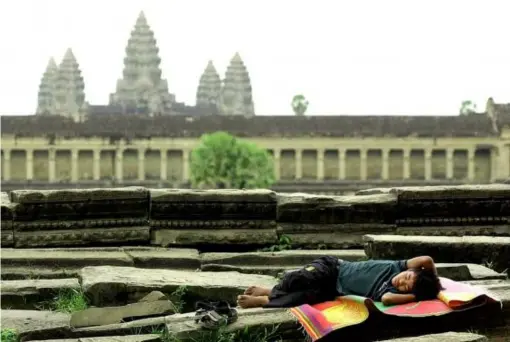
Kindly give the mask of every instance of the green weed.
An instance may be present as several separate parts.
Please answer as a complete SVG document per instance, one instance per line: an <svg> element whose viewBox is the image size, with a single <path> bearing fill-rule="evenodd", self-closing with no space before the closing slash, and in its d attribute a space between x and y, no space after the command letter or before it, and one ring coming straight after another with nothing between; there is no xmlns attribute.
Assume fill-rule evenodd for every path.
<svg viewBox="0 0 510 342"><path fill-rule="evenodd" d="M262 249L259 251L266 252L274 252L288 250L292 249L292 243L291 238L287 235L283 234L279 237L278 242L278 244L268 247Z"/></svg>
<svg viewBox="0 0 510 342"><path fill-rule="evenodd" d="M186 305L184 298L187 292L187 287L185 286L179 286L175 291L170 294L170 299L174 305L177 313L181 313L184 308L185 303Z"/></svg>
<svg viewBox="0 0 510 342"><path fill-rule="evenodd" d="M17 342L18 340L18 335L15 329L1 329L0 332L1 342Z"/></svg>
<svg viewBox="0 0 510 342"><path fill-rule="evenodd" d="M89 307L89 302L86 296L81 289L61 289L54 298L50 301L42 303L40 309L56 311L66 313L71 313L84 310Z"/></svg>

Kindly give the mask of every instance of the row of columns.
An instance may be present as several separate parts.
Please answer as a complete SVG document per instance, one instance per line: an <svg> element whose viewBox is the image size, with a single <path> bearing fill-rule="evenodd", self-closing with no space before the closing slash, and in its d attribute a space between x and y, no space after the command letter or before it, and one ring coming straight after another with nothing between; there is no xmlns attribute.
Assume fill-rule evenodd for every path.
<svg viewBox="0 0 510 342"><path fill-rule="evenodd" d="M346 179L346 150L341 148L338 152L338 164L339 173L338 178L342 180ZM325 149L317 149L317 180L324 180L324 163ZM382 149L382 180L389 180L389 161L390 149ZM432 180L432 149L427 149L424 151L425 159L425 180ZM367 180L367 149L360 149L360 180ZM475 176L475 149L468 149L468 180L474 180ZM453 178L453 161L454 149L450 148L446 150L446 178L449 179ZM410 179L410 160L411 150L406 148L403 152L403 179ZM296 179L302 179L302 149L295 149L295 173ZM280 180L280 168L281 150L274 149L273 152L275 168L275 179Z"/></svg>
<svg viewBox="0 0 510 342"><path fill-rule="evenodd" d="M56 182L56 152L53 148L48 151L48 174L49 182ZM123 179L123 154L124 150L115 150L115 177L118 181ZM71 182L76 182L79 180L78 167L78 160L79 150L73 149L71 152ZM27 180L32 180L34 175L34 162L33 160L34 154L32 149L25 150L26 156L26 176ZM101 150L93 150L93 180L100 180L100 168ZM11 150L3 150L4 156L3 160L4 164L4 180L11 180ZM145 181L145 150L138 150L138 181ZM162 148L160 156L160 180L167 180L167 150ZM184 181L189 180L189 151L183 151L182 164Z"/></svg>
<svg viewBox="0 0 510 342"><path fill-rule="evenodd" d="M115 150L115 177L118 181L123 179L123 150ZM56 179L56 152L53 148L48 151L49 157L48 161L49 167L49 181L53 183ZM342 149L338 151L338 167L339 171L338 178L343 181L346 177L346 150ZM71 152L71 181L74 182L78 181L78 150L74 149ZM325 149L319 149L317 152L317 180L324 180L324 163ZM367 149L360 149L360 180L367 180ZM425 180L432 180L432 149L425 149ZM475 174L475 149L468 149L468 180L474 180ZM382 149L382 179L385 180L389 179L389 149ZM138 180L142 181L145 180L145 150L138 150ZM100 156L101 150L93 150L93 180L100 180ZM453 158L454 150L450 148L446 150L446 178L449 179L453 178ZM295 176L297 180L302 178L302 150L298 148L295 152ZM33 180L33 150L26 150L26 175L28 180ZM410 150L406 148L403 152L403 178L406 179L410 178ZM161 150L160 180L167 180L167 150ZM4 150L4 180L11 180L10 154L10 150ZM189 151L184 150L182 159L184 181L189 180ZM280 180L280 168L281 150L275 149L273 152L275 168L275 179Z"/></svg>

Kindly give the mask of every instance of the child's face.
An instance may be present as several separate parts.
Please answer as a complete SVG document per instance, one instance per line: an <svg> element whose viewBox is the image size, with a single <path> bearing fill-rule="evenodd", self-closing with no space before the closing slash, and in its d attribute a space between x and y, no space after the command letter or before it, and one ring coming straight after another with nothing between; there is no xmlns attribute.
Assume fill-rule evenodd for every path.
<svg viewBox="0 0 510 342"><path fill-rule="evenodd" d="M399 292L404 293L411 293L414 288L416 282L417 276L417 274L411 270L407 270L398 274L392 279L392 283L393 285Z"/></svg>

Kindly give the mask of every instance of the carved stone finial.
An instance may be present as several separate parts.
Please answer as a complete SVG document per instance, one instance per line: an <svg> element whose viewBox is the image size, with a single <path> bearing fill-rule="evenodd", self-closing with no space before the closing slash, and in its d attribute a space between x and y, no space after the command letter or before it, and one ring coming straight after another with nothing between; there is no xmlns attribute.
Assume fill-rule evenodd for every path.
<svg viewBox="0 0 510 342"><path fill-rule="evenodd" d="M221 114L226 115L241 115L250 116L254 115L254 106L252 96L252 89L249 74L238 52L236 53L231 60L226 72L224 83L221 95Z"/></svg>
<svg viewBox="0 0 510 342"><path fill-rule="evenodd" d="M197 91L196 98L196 106L211 112L208 114L217 114L219 111L219 105L221 90L221 80L214 66L212 61L209 61L200 79L199 84Z"/></svg>
<svg viewBox="0 0 510 342"><path fill-rule="evenodd" d="M40 114L45 115L54 114L55 108L55 90L58 68L54 58L52 56L49 61L40 83L38 95L38 106L35 114Z"/></svg>
<svg viewBox="0 0 510 342"><path fill-rule="evenodd" d="M159 103L161 114L168 114L176 97L168 92L168 85L166 80L162 79L162 72L160 66L161 61L159 57L159 51L154 34L147 22L144 12L142 11L139 15L126 47L126 56L124 60L123 78L117 81L116 92L110 96L110 104L120 106L139 113L148 114L148 99L146 95L148 93L159 98L151 100L153 104Z"/></svg>

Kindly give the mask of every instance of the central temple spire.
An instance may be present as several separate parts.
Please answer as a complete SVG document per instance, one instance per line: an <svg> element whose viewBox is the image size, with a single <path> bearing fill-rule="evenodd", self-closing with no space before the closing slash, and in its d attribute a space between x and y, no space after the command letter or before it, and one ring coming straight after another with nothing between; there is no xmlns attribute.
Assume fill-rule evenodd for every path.
<svg viewBox="0 0 510 342"><path fill-rule="evenodd" d="M250 116L254 115L254 106L252 96L252 89L249 74L240 55L236 52L227 68L223 85L221 97L221 113L224 115L241 115Z"/></svg>
<svg viewBox="0 0 510 342"><path fill-rule="evenodd" d="M161 60L159 56L159 49L153 32L148 24L143 10L137 18L134 28L131 33L126 49L126 55L124 59L123 79L118 80L117 85L116 92L110 96L110 104L120 106L126 111L154 115L160 115L169 114L172 105L175 101L175 95L168 93L168 85L166 80L162 78L162 72L160 66Z"/></svg>

